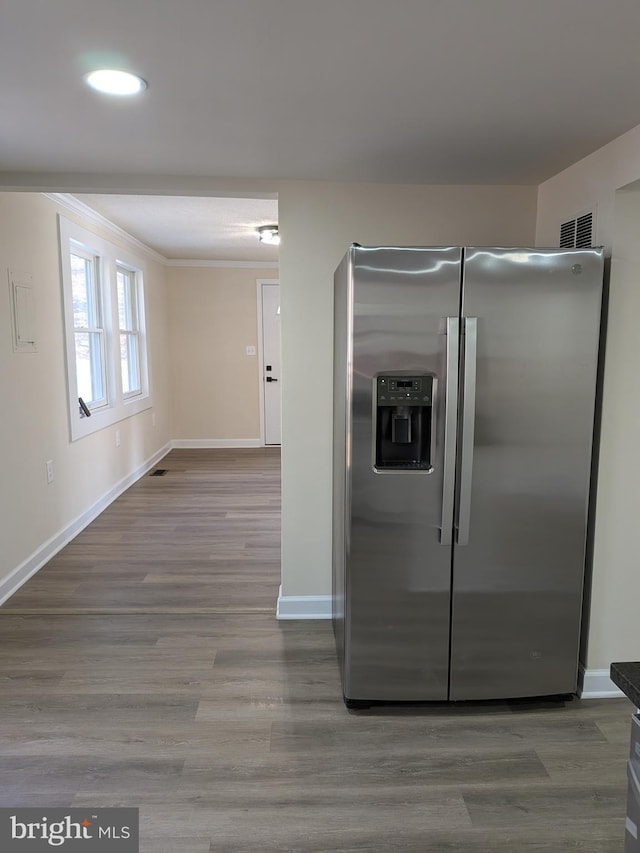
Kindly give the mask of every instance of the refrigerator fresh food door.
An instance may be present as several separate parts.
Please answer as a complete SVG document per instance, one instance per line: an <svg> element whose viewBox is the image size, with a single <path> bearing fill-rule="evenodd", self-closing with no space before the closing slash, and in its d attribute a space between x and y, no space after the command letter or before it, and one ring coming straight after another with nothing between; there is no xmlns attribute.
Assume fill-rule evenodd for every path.
<svg viewBox="0 0 640 853"><path fill-rule="evenodd" d="M603 272L601 250L465 249L462 310L464 392L458 452L457 524L452 583L452 634L450 698L456 700L560 694L576 692L577 669Z"/></svg>
<svg viewBox="0 0 640 853"><path fill-rule="evenodd" d="M448 698L451 537L455 452L458 347L457 343L461 264L460 248L356 248L351 249L352 339L348 388L347 469L347 543L345 580L343 688L349 700L439 700Z"/></svg>

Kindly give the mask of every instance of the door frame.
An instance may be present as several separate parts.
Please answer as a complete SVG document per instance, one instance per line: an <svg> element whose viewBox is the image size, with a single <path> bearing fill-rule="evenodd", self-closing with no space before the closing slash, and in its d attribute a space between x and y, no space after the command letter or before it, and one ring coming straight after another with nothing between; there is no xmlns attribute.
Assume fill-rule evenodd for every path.
<svg viewBox="0 0 640 853"><path fill-rule="evenodd" d="M264 373L263 334L263 308L262 289L263 285L276 285L280 286L280 278L260 278L256 280L257 298L257 335L258 347L257 347L259 379L259 403L260 425L260 440L261 446L266 446L265 441L264 402Z"/></svg>

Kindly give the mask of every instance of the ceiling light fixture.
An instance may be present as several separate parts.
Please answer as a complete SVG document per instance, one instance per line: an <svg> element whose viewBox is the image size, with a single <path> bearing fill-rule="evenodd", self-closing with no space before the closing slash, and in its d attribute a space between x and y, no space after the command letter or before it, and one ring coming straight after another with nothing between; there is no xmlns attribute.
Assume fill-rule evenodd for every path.
<svg viewBox="0 0 640 853"><path fill-rule="evenodd" d="M147 87L147 83L141 78L131 73L113 69L101 69L90 72L85 76L85 80L90 87L100 92L107 94L125 96L134 95L144 91Z"/></svg>
<svg viewBox="0 0 640 853"><path fill-rule="evenodd" d="M272 225L267 225L256 228L261 242L274 245L278 245L280 242L279 229L277 224Z"/></svg>

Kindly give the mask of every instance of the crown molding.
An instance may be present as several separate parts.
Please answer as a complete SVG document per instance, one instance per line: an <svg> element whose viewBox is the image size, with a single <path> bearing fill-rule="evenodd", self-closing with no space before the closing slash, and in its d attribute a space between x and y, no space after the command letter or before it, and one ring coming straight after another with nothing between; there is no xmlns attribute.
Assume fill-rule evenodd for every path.
<svg viewBox="0 0 640 853"><path fill-rule="evenodd" d="M105 217L70 194L64 193L43 193L43 195L67 210L76 214L95 225L105 230L118 239L127 243L137 251L143 253L156 262L166 265L168 260L161 254L133 236Z"/></svg>

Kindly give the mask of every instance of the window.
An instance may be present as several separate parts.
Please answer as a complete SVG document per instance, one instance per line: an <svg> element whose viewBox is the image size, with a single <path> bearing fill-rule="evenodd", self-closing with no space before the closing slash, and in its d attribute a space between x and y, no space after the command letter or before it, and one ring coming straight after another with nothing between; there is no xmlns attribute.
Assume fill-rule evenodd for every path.
<svg viewBox="0 0 640 853"><path fill-rule="evenodd" d="M71 280L73 304L73 325L76 379L78 396L83 398L90 409L106 404L105 344L100 283L98 273L100 259L75 247L70 252Z"/></svg>
<svg viewBox="0 0 640 853"><path fill-rule="evenodd" d="M151 406L148 383L143 277L144 262L85 229L59 216L63 294L64 298L70 428L72 441ZM77 398L82 398L90 413L90 418L82 413Z"/></svg>
<svg viewBox="0 0 640 853"><path fill-rule="evenodd" d="M137 281L137 272L118 265L116 275L119 324L120 355L122 390L124 396L129 397L141 393L139 344Z"/></svg>

